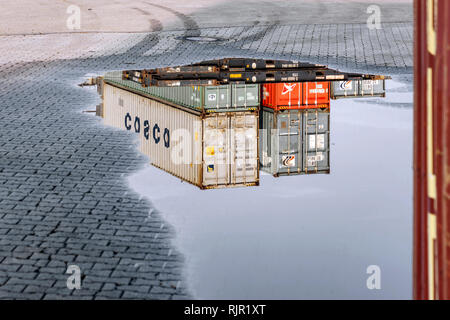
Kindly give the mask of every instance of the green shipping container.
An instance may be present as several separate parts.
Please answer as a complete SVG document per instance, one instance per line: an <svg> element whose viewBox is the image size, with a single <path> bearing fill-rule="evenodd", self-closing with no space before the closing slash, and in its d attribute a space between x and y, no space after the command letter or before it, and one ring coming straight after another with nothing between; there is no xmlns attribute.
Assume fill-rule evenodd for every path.
<svg viewBox="0 0 450 320"><path fill-rule="evenodd" d="M193 86L171 87L141 87L138 83L131 81L122 79L122 72L108 72L104 77L104 81L117 85L164 100L180 105L198 110L204 110L208 112L241 111L254 110L259 108L260 98L259 84L240 84L213 86Z"/></svg>

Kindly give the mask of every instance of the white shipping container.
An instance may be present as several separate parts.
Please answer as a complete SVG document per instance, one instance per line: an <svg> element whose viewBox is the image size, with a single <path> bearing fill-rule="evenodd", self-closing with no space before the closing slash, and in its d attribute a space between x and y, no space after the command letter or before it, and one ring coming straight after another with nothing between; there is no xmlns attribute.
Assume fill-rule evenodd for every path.
<svg viewBox="0 0 450 320"><path fill-rule="evenodd" d="M160 101L104 83L103 92L103 113L105 124L133 132L139 135L141 152L149 156L151 164L202 188L213 188L252 185L259 185L258 150L258 113L253 111L237 112L222 112L206 114Z"/></svg>

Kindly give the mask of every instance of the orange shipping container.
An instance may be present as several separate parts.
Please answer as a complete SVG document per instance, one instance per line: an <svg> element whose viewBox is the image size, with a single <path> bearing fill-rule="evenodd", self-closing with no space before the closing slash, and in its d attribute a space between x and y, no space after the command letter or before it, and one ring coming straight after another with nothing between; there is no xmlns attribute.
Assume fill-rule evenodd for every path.
<svg viewBox="0 0 450 320"><path fill-rule="evenodd" d="M263 95L262 104L263 106L278 110L283 109L295 109L318 108L329 107L330 97L329 82L295 82L293 83L267 83L263 85Z"/></svg>
<svg viewBox="0 0 450 320"><path fill-rule="evenodd" d="M329 82L304 82L303 85L303 105L312 105L329 104L330 100Z"/></svg>

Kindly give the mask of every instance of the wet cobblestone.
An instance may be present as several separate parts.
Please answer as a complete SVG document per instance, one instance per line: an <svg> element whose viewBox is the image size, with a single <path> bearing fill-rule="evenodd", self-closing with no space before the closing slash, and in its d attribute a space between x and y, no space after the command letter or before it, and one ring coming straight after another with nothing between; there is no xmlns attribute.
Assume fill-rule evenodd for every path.
<svg viewBox="0 0 450 320"><path fill-rule="evenodd" d="M138 152L134 135L101 125L101 120L81 112L98 104L99 98L95 91L78 87L88 73L101 74L105 71L175 65L216 58L241 56L245 57L290 59L325 64L343 71L406 74L412 74L412 25L407 23L388 23L380 30L370 30L361 24L267 26L220 28L141 34L76 34L0 37L0 99L2 114L0 118L0 299L17 299L184 299L192 297L184 281L182 256L171 244L174 233L151 203L127 188L126 175L141 169L148 159ZM46 47L47 40L67 41L72 37L95 39L95 44L78 50ZM66 287L67 265L77 264L82 270L81 290L70 290ZM192 34L220 38L216 43L199 43L182 40L183 36Z"/></svg>

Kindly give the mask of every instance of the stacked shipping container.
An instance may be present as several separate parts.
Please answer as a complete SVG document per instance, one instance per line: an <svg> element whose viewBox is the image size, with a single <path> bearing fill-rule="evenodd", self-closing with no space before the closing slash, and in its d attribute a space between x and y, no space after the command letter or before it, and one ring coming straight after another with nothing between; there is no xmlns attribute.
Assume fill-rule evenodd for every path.
<svg viewBox="0 0 450 320"><path fill-rule="evenodd" d="M323 173L329 172L329 82L264 84L264 109L259 112L260 96L259 84L241 84L214 86L168 87L142 87L138 83L122 79L120 71L106 74L102 85L103 107L100 113L105 119L105 123L120 128L138 133L141 142L140 147L142 152L149 156L152 164L182 179L190 182L202 188L213 188L233 186L254 185L259 184L259 156L263 157L262 169L276 176L290 174ZM259 128L262 136L259 142ZM257 147L260 141L262 150Z"/></svg>
<svg viewBox="0 0 450 320"><path fill-rule="evenodd" d="M284 175L316 173L330 173L329 152L329 143L330 87L329 82L295 82L293 83L277 83L263 84L263 94L262 103L263 107L260 114L262 131L260 135L260 155L261 169L275 176Z"/></svg>
<svg viewBox="0 0 450 320"><path fill-rule="evenodd" d="M171 101L176 101L175 92L167 92L162 94L167 100L136 87L131 83L125 80L115 81L106 76L103 85L103 109L102 113L106 124L137 133L140 140L140 150L150 157L151 164L203 189L225 187L259 185L258 134L258 110L254 110L254 103L244 111L232 109L227 112L204 112L208 105L198 108L189 103L177 104ZM236 91L240 97L250 97L249 91L254 96L254 84L247 92L245 87L236 85L235 88L222 88L204 88L204 93L213 94L231 94ZM255 96L257 100L259 105L259 96ZM173 88L157 88L166 90Z"/></svg>
<svg viewBox="0 0 450 320"><path fill-rule="evenodd" d="M330 92L334 98L344 96L356 96L360 94L384 95L384 80L367 81L363 80L326 82L265 83L261 85L257 84L237 84L210 86L191 86L171 87L143 86L136 82L122 77L122 72L110 72L98 86L103 96L103 105L99 106L97 113L105 118L104 123L139 134L141 151L149 156L152 164L180 178L203 188L213 188L259 184L259 168L276 176L296 174L330 173Z"/></svg>
<svg viewBox="0 0 450 320"><path fill-rule="evenodd" d="M213 86L167 87L142 87L138 83L122 79L122 72L112 72L105 75L102 85L103 107L100 113L105 119L105 123L120 128L138 133L141 141L140 147L142 152L149 156L152 164L182 179L190 182L202 188L212 188L248 185L257 185L259 181L259 157L262 157L262 169L276 176L281 175L329 172L329 82L263 84L263 109L259 114L260 95L259 84L240 84ZM261 141L257 139L261 128ZM261 151L257 146L261 142Z"/></svg>

